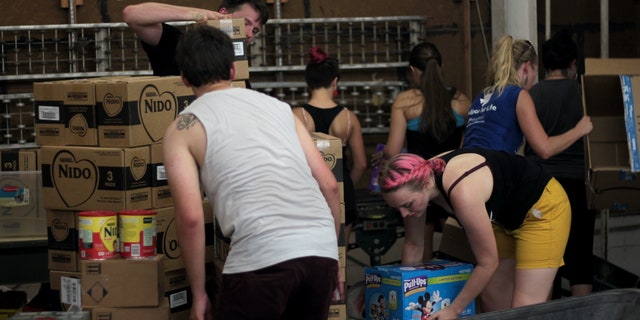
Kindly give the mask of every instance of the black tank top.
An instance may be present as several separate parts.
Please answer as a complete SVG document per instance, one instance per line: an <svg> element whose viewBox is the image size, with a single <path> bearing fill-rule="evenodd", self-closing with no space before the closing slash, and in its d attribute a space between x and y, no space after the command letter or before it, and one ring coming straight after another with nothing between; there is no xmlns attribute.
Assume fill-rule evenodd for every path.
<svg viewBox="0 0 640 320"><path fill-rule="evenodd" d="M341 106L337 106L329 109L318 108L309 104L301 105L307 113L312 117L315 125L315 131L329 134L329 130L332 122L345 107ZM346 147L343 142L342 152L343 150L343 174L344 194L346 217L346 224L350 224L355 218L356 202L355 187L350 176L350 171L348 167L348 160L345 153Z"/></svg>
<svg viewBox="0 0 640 320"><path fill-rule="evenodd" d="M492 193L485 205L491 220L499 223L508 230L516 230L522 223L527 213L540 197L551 177L539 164L520 156L506 153L507 152L482 149L471 148L457 150L440 157L447 162L454 157L461 154L472 153L483 156L487 165L491 171L494 180ZM436 174L435 179L436 185L446 200L450 205L449 192L456 186L452 185L449 191L443 189L442 174ZM467 176L461 176L461 180Z"/></svg>

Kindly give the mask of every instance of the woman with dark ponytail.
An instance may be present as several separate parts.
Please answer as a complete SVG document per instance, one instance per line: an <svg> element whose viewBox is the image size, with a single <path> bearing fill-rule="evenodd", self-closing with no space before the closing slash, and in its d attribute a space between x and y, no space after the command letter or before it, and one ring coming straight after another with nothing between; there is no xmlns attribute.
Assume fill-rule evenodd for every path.
<svg viewBox="0 0 640 320"><path fill-rule="evenodd" d="M466 95L455 88L447 86L442 76L443 66L442 58L438 49L433 43L423 42L413 47L408 57L409 67L408 79L410 88L398 94L391 108L391 116L389 134L382 154L374 154L373 162L379 165L384 158L388 158L401 152L406 143L406 151L420 156L426 159L433 157L443 152L460 148L465 127L466 117L471 104L470 99ZM433 257L432 238L441 217L446 216L442 210L440 216L435 213L438 208L434 207L427 223L426 242L424 255L425 261Z"/></svg>
<svg viewBox="0 0 640 320"><path fill-rule="evenodd" d="M388 138L383 153L386 158L390 157L401 152L406 138L407 146L407 152L417 154L425 158L430 158L443 152L459 148L461 144L466 116L471 103L467 96L455 88L446 85L442 75L443 62L439 51L433 43L423 42L413 47L409 55L409 81L410 89L399 94L392 105L390 129Z"/></svg>
<svg viewBox="0 0 640 320"><path fill-rule="evenodd" d="M357 216L355 189L356 185L366 169L367 163L361 125L356 115L345 106L338 105L334 100L337 91L340 74L338 59L330 57L321 47L312 47L309 52L309 61L306 68L305 77L310 96L309 102L292 110L303 121L309 132L321 132L341 139L343 147L343 177L345 209L345 240L348 244L351 228Z"/></svg>
<svg viewBox="0 0 640 320"><path fill-rule="evenodd" d="M569 233L571 210L566 194L561 185L537 164L523 157L504 152L484 149L459 149L430 160L408 153L398 154L386 161L380 173L378 181L382 196L389 206L398 209L404 220L405 236L402 251L402 264L413 265L422 263L424 247L425 220L431 213L431 203L439 205L460 223L466 234L477 263L470 277L461 291L448 307L433 314L429 319L457 319L462 311L479 295L483 312L513 308L547 301L556 271L563 263L563 255Z"/></svg>

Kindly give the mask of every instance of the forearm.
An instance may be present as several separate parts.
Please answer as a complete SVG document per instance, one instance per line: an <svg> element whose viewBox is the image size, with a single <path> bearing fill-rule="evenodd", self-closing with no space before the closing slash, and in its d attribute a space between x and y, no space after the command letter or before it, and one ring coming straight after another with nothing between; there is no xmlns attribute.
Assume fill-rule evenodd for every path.
<svg viewBox="0 0 640 320"><path fill-rule="evenodd" d="M353 181L354 186L358 184L359 181L363 175L366 169L366 164L365 162L365 166L355 166L352 168L350 176L352 181Z"/></svg>
<svg viewBox="0 0 640 320"><path fill-rule="evenodd" d="M497 267L497 263L488 265L480 264L476 265L469 278L464 286L456 298L452 302L448 308L452 309L459 315L463 312L466 307L481 293L491 278Z"/></svg>
<svg viewBox="0 0 640 320"><path fill-rule="evenodd" d="M123 11L123 19L130 25L145 26L158 24L163 22L180 21L200 21L205 20L206 14L209 10L187 7L151 2L148 2L129 6Z"/></svg>
<svg viewBox="0 0 640 320"><path fill-rule="evenodd" d="M339 238L341 225L342 215L342 208L340 202L340 194L338 186L336 182L335 186L327 185L321 186L321 190L323 195L326 200L329 207L332 215L334 219L336 234Z"/></svg>
<svg viewBox="0 0 640 320"><path fill-rule="evenodd" d="M204 220L201 222L189 222L182 219L177 214L176 219L178 238L181 250L182 257L192 293L196 297L202 297L206 296L205 281L206 283L205 256L205 241Z"/></svg>
<svg viewBox="0 0 640 320"><path fill-rule="evenodd" d="M538 146L534 147L534 151L543 159L547 159L564 151L583 136L579 130L574 128L560 135L553 136L548 138L548 143L544 143Z"/></svg>
<svg viewBox="0 0 640 320"><path fill-rule="evenodd" d="M424 245L422 245L409 241L408 242L406 238L402 248L401 259L402 264L409 265L416 265L422 263L422 257L424 249Z"/></svg>

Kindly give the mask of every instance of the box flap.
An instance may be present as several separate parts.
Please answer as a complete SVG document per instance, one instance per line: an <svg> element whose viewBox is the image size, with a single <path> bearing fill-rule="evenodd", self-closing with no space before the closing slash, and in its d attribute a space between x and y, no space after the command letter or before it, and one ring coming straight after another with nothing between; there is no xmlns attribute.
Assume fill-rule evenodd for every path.
<svg viewBox="0 0 640 320"><path fill-rule="evenodd" d="M640 75L640 59L635 58L619 58L611 59L589 58L585 58L585 75L591 76L594 75L618 75L623 74Z"/></svg>
<svg viewBox="0 0 640 320"><path fill-rule="evenodd" d="M636 112L634 102L634 91L633 82L637 82L637 77L632 77L628 75L620 75L620 79L622 91L624 110L626 134L627 138L627 143L629 151L629 164L632 172L636 172L640 171L640 156L638 153L638 143L637 139L638 135L638 129L636 125Z"/></svg>

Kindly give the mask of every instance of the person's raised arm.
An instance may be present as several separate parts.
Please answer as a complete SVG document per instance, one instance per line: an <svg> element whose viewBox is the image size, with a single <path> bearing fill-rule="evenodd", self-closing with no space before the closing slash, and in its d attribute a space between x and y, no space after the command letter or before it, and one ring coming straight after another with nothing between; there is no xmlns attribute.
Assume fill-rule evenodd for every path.
<svg viewBox="0 0 640 320"><path fill-rule="evenodd" d="M590 117L584 116L575 127L562 134L550 137L547 135L538 118L533 100L528 91L522 90L519 95L517 102L516 111L518 122L528 145L543 159L547 159L561 152L570 146L579 139L592 131L593 127Z"/></svg>
<svg viewBox="0 0 640 320"><path fill-rule="evenodd" d="M123 10L123 19L127 24L131 30L135 32L142 41L152 46L156 46L160 40L162 33L162 27L161 23L180 21L192 21L196 22L215 19L230 18L230 14L222 14L216 11L204 9L171 5L162 3L150 2L126 6Z"/></svg>
<svg viewBox="0 0 640 320"><path fill-rule="evenodd" d="M205 233L204 214L202 204L202 195L199 180L198 166L192 145L199 144L203 146L204 131L194 115L180 115L168 128L163 139L163 161L175 208L175 218L178 239L182 252L182 256L193 296L192 319L205 319L212 314L210 301L205 289L206 276L205 263Z"/></svg>

